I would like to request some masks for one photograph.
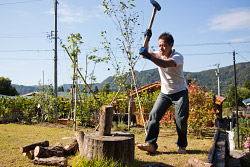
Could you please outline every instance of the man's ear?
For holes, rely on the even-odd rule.
[[[171,49],[173,47],[173,43],[171,43],[170,45]]]

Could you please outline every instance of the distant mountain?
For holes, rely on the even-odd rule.
[[[200,85],[205,85],[215,93],[217,93],[218,90],[217,77],[215,73],[215,69],[210,69],[212,70],[208,70],[199,72],[184,72],[184,74],[186,78],[191,77],[197,81],[199,81]],[[135,71],[136,80],[137,80],[138,87],[146,85],[152,83],[156,81],[160,81],[160,77],[157,68],[154,69],[142,71],[141,72]],[[228,67],[224,67],[220,68],[220,76],[221,90],[221,94],[223,94],[227,93],[231,85],[234,84],[234,71],[233,66],[226,66]],[[241,87],[246,80],[250,81],[250,62],[246,63],[240,63],[236,64],[236,69],[237,87]],[[107,82],[110,86],[110,89],[114,91],[115,90],[117,90],[117,86],[114,83],[114,81],[115,77],[110,76],[100,83],[97,83],[91,86],[93,90],[96,85],[100,91],[103,87]],[[36,86],[13,85],[16,89],[20,95],[28,93],[35,91],[39,91],[39,88]],[[71,89],[71,84],[64,84],[63,87],[65,92]],[[130,75],[126,81],[127,84],[131,83],[130,82]],[[79,89],[83,89],[83,84],[80,84],[81,88]]]
[[[19,94],[20,95],[21,95],[32,92],[39,91],[41,90],[37,87],[39,86],[28,86],[20,85],[12,84],[16,89]]]
[[[201,86],[205,85],[211,90],[215,93],[217,94],[218,90],[218,86],[217,77],[215,71],[218,69],[210,69],[212,70],[208,70],[199,72],[184,72],[184,75],[186,79],[191,79],[187,77],[193,76],[192,77],[192,79],[196,79],[194,80],[199,82]],[[230,66],[220,68],[220,82],[221,94],[223,94],[227,93],[231,85],[234,84],[234,70],[232,65]],[[156,81],[160,81],[160,78],[157,67],[156,69],[147,70],[139,72],[135,71],[135,74],[138,82],[140,86],[143,86],[152,83]],[[236,64],[236,71],[237,87],[241,87],[246,80],[250,81],[250,62],[246,62],[248,63],[240,63]],[[99,84],[97,85],[100,91],[103,87],[105,83],[109,83],[112,90],[116,90],[117,88],[114,84],[114,77],[109,77]],[[130,79],[127,79],[126,83],[130,83]]]

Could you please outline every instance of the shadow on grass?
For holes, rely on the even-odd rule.
[[[216,129],[212,128],[211,128],[207,130],[203,132],[202,131],[202,136],[207,139],[212,139],[213,138],[215,133],[216,133]]]
[[[187,150],[187,153],[185,154],[208,154],[208,151],[198,150]],[[178,155],[180,154],[176,151],[173,151],[169,152],[171,151],[166,152],[168,151],[164,152],[156,151],[156,153],[154,154],[149,154],[150,156],[154,156],[164,154],[178,154]]]
[[[175,167],[171,165],[170,165],[160,162],[145,162],[137,160],[134,160],[134,163],[130,165],[132,166],[130,167]]]

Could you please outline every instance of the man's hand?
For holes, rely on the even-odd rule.
[[[150,60],[152,56],[152,55],[148,53],[147,49],[145,47],[141,47],[139,51],[139,54],[142,55],[144,55],[142,56]]]
[[[149,42],[152,35],[152,33],[151,29],[148,29],[144,32],[144,36],[145,38],[148,37],[148,40]]]

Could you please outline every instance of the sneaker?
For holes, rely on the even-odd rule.
[[[137,147],[141,150],[146,151],[150,153],[156,153],[156,150],[154,146],[150,143],[147,143],[143,144],[138,144]]]
[[[186,154],[186,148],[184,147],[179,147],[178,152],[180,154]]]

